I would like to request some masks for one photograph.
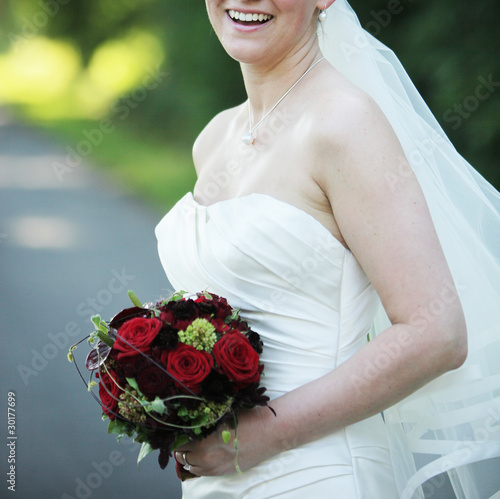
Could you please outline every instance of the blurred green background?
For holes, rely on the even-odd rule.
[[[160,211],[165,211],[186,191],[191,189],[195,180],[190,150],[193,140],[212,116],[222,109],[242,102],[245,97],[239,66],[224,53],[208,22],[203,0],[3,0],[0,4],[0,107],[18,120],[26,122],[55,137],[68,154],[66,163],[59,165],[56,175],[63,175],[84,157]],[[418,88],[459,151],[496,187],[500,187],[500,174],[496,159],[500,153],[500,82],[500,38],[497,33],[500,15],[500,4],[494,0],[478,0],[472,3],[441,0],[430,2],[411,0],[352,0],[352,4],[365,28],[395,50]]]

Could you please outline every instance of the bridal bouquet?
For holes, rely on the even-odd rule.
[[[159,449],[159,465],[163,469],[167,466],[172,450],[190,440],[200,439],[215,431],[223,422],[236,429],[238,410],[267,405],[269,398],[264,396],[265,388],[258,385],[264,367],[258,359],[263,347],[260,337],[241,319],[237,309],[232,309],[224,298],[206,292],[187,297],[184,292],[175,293],[172,297],[154,304],[141,305],[134,292],[128,291],[134,306],[121,311],[107,324],[98,315],[92,318],[96,330],[86,338],[70,348],[68,359],[73,362],[73,352],[79,343],[87,339],[92,348],[86,359],[86,368],[90,371],[89,390],[102,407],[103,419],[109,420],[107,432],[131,437],[142,445],[138,458],[138,463],[151,451]],[[221,433],[226,444],[230,439],[229,429]],[[91,389],[98,385],[98,397]],[[237,452],[237,437],[234,441]]]

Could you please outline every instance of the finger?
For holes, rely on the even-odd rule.
[[[183,466],[189,466],[193,464],[189,462],[188,461],[188,455],[191,453],[188,451],[175,451],[174,453],[174,457],[177,462]]]
[[[186,471],[182,465],[181,463],[176,462],[176,473],[178,477],[181,481],[185,481],[191,479],[196,478],[199,476],[191,472]]]
[[[197,443],[192,442],[188,442],[178,447],[177,446],[174,452],[191,452],[193,449],[194,451],[195,445]]]

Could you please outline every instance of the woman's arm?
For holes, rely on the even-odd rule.
[[[393,325],[329,374],[294,390],[272,401],[276,417],[267,408],[258,408],[241,414],[238,433],[240,447],[239,464],[244,469],[282,451],[308,442],[378,413],[402,399],[446,371],[457,368],[465,361],[467,352],[466,329],[462,310],[452,278],[434,229],[423,194],[414,175],[408,175],[409,167],[397,140],[378,107],[370,99],[356,96],[336,108],[339,119],[323,122],[316,145],[321,148],[318,182],[328,197],[337,223],[348,246],[363,268],[378,294]],[[192,470],[197,475],[215,475],[234,471],[234,449],[214,435],[202,442],[185,446],[189,462],[196,465]],[[436,300],[440,303],[440,313],[430,313]],[[391,361],[382,368],[377,368],[382,357]]]

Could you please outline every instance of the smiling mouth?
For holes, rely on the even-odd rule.
[[[270,21],[273,17],[272,15],[259,13],[244,13],[237,11],[233,10],[229,10],[228,13],[231,19],[235,22],[239,24],[248,26],[257,25],[262,25]]]

